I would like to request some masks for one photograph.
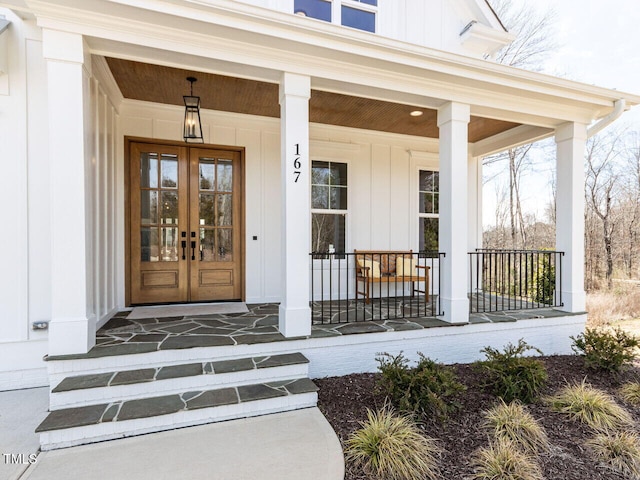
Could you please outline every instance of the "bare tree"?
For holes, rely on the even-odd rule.
[[[605,274],[608,288],[611,288],[614,267],[613,236],[617,225],[616,212],[614,206],[614,196],[618,187],[619,179],[616,169],[615,160],[618,155],[618,145],[621,137],[619,133],[613,132],[607,135],[601,135],[593,137],[588,141],[586,151],[586,193],[587,214],[592,213],[600,220],[606,267]]]
[[[532,70],[540,70],[545,57],[556,48],[553,26],[555,15],[553,10],[540,11],[536,9],[533,3],[517,2],[510,0],[490,0],[491,5],[507,29],[516,36],[514,42],[500,50],[493,58],[499,63]],[[500,161],[508,161],[509,175],[509,196],[510,238],[511,248],[527,247],[527,230],[522,209],[521,194],[521,180],[523,175],[531,166],[530,154],[532,149],[532,144],[511,149],[501,154],[484,159],[485,166]],[[502,247],[506,245],[492,245]]]
[[[507,30],[516,35],[516,39],[497,53],[493,59],[499,63],[530,70],[540,70],[547,55],[557,48],[554,32],[554,24],[556,20],[556,15],[553,9],[542,11],[535,8],[535,2],[516,2],[512,0],[488,0]]]

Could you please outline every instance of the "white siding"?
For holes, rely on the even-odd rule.
[[[376,248],[383,249],[417,249],[417,175],[409,151],[437,152],[437,143],[433,140],[313,124],[311,128],[311,159],[347,162],[349,171],[349,210],[347,224],[347,250]],[[280,301],[280,181],[280,160],[279,119],[274,119],[229,113],[201,111],[205,141],[218,145],[241,146],[245,148],[245,183],[246,299],[249,303]],[[183,108],[128,101],[123,104],[122,113],[123,135],[180,141]]]

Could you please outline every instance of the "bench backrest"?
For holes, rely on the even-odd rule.
[[[370,250],[353,250],[356,256],[356,260],[359,266],[364,266],[364,260],[372,260],[380,263],[380,271],[383,276],[395,275],[396,271],[396,259],[404,257],[408,259],[413,257],[413,250],[403,251],[392,251]]]

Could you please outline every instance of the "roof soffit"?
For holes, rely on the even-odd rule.
[[[239,58],[256,66],[293,71],[319,78],[339,79],[338,69],[347,79],[359,76],[370,79],[363,83],[384,88],[384,76],[393,76],[395,88],[411,90],[415,94],[477,105],[481,108],[509,111],[508,104],[522,112],[555,118],[561,121],[589,121],[610,111],[615,98],[626,98],[629,105],[640,103],[640,97],[611,91],[435,50],[390,40],[328,24],[322,24],[285,14],[223,0],[209,0],[209,5],[195,4],[180,0],[163,2],[112,0],[88,0],[81,5],[84,10],[40,0],[28,0],[42,26],[64,28],[85,35],[162,48],[232,61]],[[537,103],[540,108],[529,111],[529,107]],[[351,47],[345,52],[345,44]]]

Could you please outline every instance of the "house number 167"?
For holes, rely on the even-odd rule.
[[[293,163],[294,169],[293,173],[295,178],[294,183],[297,183],[299,179],[301,174],[301,169],[300,171],[301,165],[299,149],[299,144],[295,144],[295,157]]]

